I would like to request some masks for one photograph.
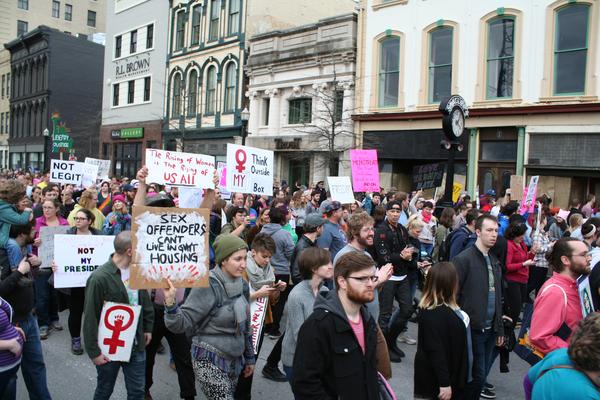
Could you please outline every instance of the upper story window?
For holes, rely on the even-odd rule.
[[[486,66],[487,73],[486,88],[486,99],[509,98],[513,97],[514,63],[515,55],[514,51],[515,27],[515,21],[513,17],[501,17],[491,20],[488,24],[488,40]]]
[[[198,78],[198,74],[196,70],[192,70],[189,77],[188,94],[188,105],[187,116],[195,116],[197,113],[197,98]]]
[[[127,103],[129,104],[133,104],[135,99],[135,80],[130,80],[132,81],[128,81],[128,92]]]
[[[311,123],[312,119],[312,98],[301,98],[299,99],[294,99],[289,101],[289,111],[288,124],[296,124]]]
[[[233,112],[236,107],[236,99],[237,77],[237,70],[235,62],[231,62],[226,66],[225,79],[225,84],[224,107],[224,112]]]
[[[177,118],[181,116],[181,100],[182,82],[180,74],[176,74],[173,79],[173,84],[172,107],[172,111],[171,118]]]
[[[24,34],[28,31],[28,22],[19,20],[17,22],[17,36],[20,36]]]
[[[137,49],[137,30],[134,30],[130,32],[130,54],[132,54],[136,53]]]
[[[175,39],[176,44],[175,51],[183,49],[184,45],[185,27],[185,13],[180,11],[177,15],[176,30],[176,41]]]
[[[146,49],[151,49],[153,46],[153,40],[154,26],[155,25],[151,24],[147,26],[146,37]]]
[[[452,47],[453,41],[453,28],[448,26],[443,26],[432,30],[429,34],[429,47],[428,80],[428,103],[436,103],[451,95],[452,79],[452,63],[453,51]]]
[[[378,92],[379,94],[378,107],[396,107],[398,104],[398,99],[400,67],[400,37],[390,37],[381,41],[380,48],[379,79],[379,85]]]
[[[201,13],[202,11],[201,6],[196,6],[193,8],[192,15],[192,33],[191,42],[193,45],[199,43],[200,35],[200,29]]]
[[[58,1],[52,1],[52,17],[57,18],[61,17],[60,16],[60,2]]]
[[[215,113],[216,107],[216,69],[214,66],[210,66],[207,71],[206,82],[206,103],[205,114],[211,115]]]
[[[113,85],[113,106],[118,106],[119,104],[119,93],[120,87],[119,83],[117,83]]]
[[[208,41],[212,41],[217,39],[219,35],[219,19],[221,6],[220,4],[220,0],[211,0],[210,18],[209,29],[209,36]]]
[[[343,110],[344,102],[344,91],[342,90],[337,90],[334,94],[333,121],[336,122],[341,122],[342,120],[343,114],[344,108]]]
[[[583,94],[585,91],[586,79],[586,69],[588,50],[588,38],[590,6],[585,4],[581,4],[573,3],[556,10],[556,24],[554,40],[554,87],[553,91],[555,95],[570,95]]]
[[[28,6],[29,2],[28,0],[17,0],[17,5],[19,9],[28,10]]]
[[[229,6],[228,25],[228,34],[229,36],[237,34],[239,31],[240,4],[240,0],[230,0]]]
[[[94,11],[88,10],[87,25],[91,27],[96,27],[96,12]]]
[[[122,41],[122,36],[120,35],[115,38],[115,58],[117,58],[121,57]]]
[[[143,101],[145,102],[150,101],[151,83],[151,77],[145,77],[144,80],[144,84]]]
[[[65,20],[70,21],[72,21],[72,5],[70,4],[65,4],[65,12],[64,16]]]

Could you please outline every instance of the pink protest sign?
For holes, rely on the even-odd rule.
[[[352,185],[355,192],[374,192],[379,191],[380,187],[377,154],[377,150],[351,150],[350,152],[352,176]]]

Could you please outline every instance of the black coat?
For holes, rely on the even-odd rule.
[[[316,247],[316,242],[312,242],[306,235],[302,235],[295,246],[291,259],[291,270],[292,280],[294,284],[300,283],[303,279],[301,274],[299,270],[298,262],[301,252],[308,248],[312,247]]]
[[[400,257],[400,252],[407,246],[411,244],[408,232],[405,227],[399,224],[394,228],[388,223],[384,221],[376,230],[374,236],[374,241],[373,250],[375,254],[375,259],[380,267],[388,263],[393,263],[393,275],[398,276],[407,275],[413,266],[411,261],[406,261]]]
[[[337,399],[346,400],[379,400],[376,357],[377,337],[377,329],[376,322],[363,305],[361,309],[365,335],[365,350],[364,354],[348,321],[336,292],[331,291],[324,294],[319,294],[315,302],[315,310],[302,326],[299,332],[293,366],[293,378],[292,387],[296,400],[308,399],[313,400]]]
[[[414,365],[414,396],[438,399],[439,387],[452,386],[453,399],[459,398],[467,382],[468,366],[467,330],[463,322],[450,307],[443,305],[431,310],[425,309],[420,309],[418,319],[418,342]]]

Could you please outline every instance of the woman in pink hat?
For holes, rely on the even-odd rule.
[[[568,227],[567,222],[567,217],[569,212],[565,210],[559,209],[558,213],[556,213],[555,218],[555,222],[549,227],[548,234],[550,241],[555,241],[563,237],[564,234]]]
[[[121,231],[131,230],[131,216],[128,212],[126,205],[125,195],[120,194],[112,196],[112,205],[113,203],[112,211],[107,216],[105,220],[102,232],[105,235],[118,235]]]

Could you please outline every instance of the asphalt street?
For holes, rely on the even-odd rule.
[[[65,329],[61,332],[52,332],[49,338],[42,342],[50,391],[54,400],[92,400],[96,382],[96,371],[88,355],[76,356],[70,352],[70,338],[66,328],[67,312],[60,316]],[[510,373],[500,373],[497,360],[492,368],[488,381],[496,386],[497,399],[513,400],[524,398],[522,387],[522,379],[527,370],[528,365],[516,356],[511,354]],[[294,399],[288,383],[276,383],[263,378],[260,372],[275,341],[265,338],[258,361],[253,386],[253,398],[264,400],[279,400]],[[176,373],[168,367],[169,358],[167,353],[157,356],[154,371],[154,384],[150,392],[155,400],[177,400],[179,392]],[[402,363],[393,364],[393,374],[391,384],[399,400],[412,399],[413,387],[413,363],[416,345],[399,344],[407,355]],[[127,395],[121,373],[111,399],[125,400]],[[24,400],[29,398],[19,371],[17,399]],[[409,334],[416,339],[417,325],[409,322]],[[199,399],[204,399],[198,387]]]

